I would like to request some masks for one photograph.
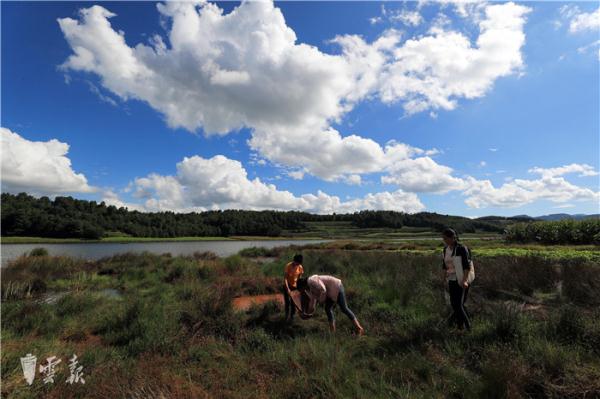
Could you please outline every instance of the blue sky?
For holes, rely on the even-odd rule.
[[[599,97],[599,12],[597,2],[553,2],[444,4],[433,2],[284,2],[253,7],[232,2],[159,8],[155,2],[2,2],[2,190],[40,195],[68,195],[146,210],[197,210],[222,208],[297,209],[323,213],[368,209],[423,210],[467,216],[599,212]],[[88,19],[79,11],[88,9]]]

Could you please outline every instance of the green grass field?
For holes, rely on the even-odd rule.
[[[400,229],[384,228],[360,228],[355,226],[350,222],[341,221],[339,222],[305,222],[307,229],[300,231],[283,230],[282,236],[305,237],[316,237],[334,239],[366,239],[371,240],[413,238],[425,237],[439,237],[439,232],[434,232],[431,228],[423,227],[416,227],[404,226]],[[498,234],[486,232],[477,232],[479,233],[466,234],[465,237],[471,236],[482,237],[500,237]]]
[[[2,398],[157,398],[345,398],[352,397],[387,398],[435,398],[600,397],[600,269],[596,247],[506,247],[496,240],[467,242],[473,249],[477,275],[467,306],[473,318],[473,330],[465,335],[445,325],[449,312],[440,271],[439,239],[407,242],[337,242],[301,247],[270,249],[248,249],[224,259],[205,253],[187,257],[148,254],[125,254],[91,263],[63,257],[33,256],[19,258],[2,271]],[[284,265],[297,250],[304,254],[306,273],[333,274],[343,279],[350,305],[368,332],[364,337],[353,336],[350,322],[338,311],[338,333],[329,334],[324,312],[320,308],[315,319],[284,324],[282,310],[274,304],[255,307],[246,313],[235,313],[230,304],[235,296],[277,293]],[[31,352],[40,360],[55,354],[63,359],[55,385],[43,385],[38,373],[32,387],[25,383],[18,359]],[[75,352],[79,357],[87,384],[74,386],[63,383],[69,374],[65,362]]]

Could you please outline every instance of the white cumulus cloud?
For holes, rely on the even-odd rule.
[[[401,46],[393,49],[393,61],[385,66],[379,84],[380,98],[388,104],[402,100],[404,109],[409,113],[420,112],[429,109],[440,109],[451,110],[455,108],[459,98],[475,98],[483,96],[492,86],[497,78],[520,72],[524,65],[521,49],[525,42],[523,27],[529,8],[511,3],[488,5],[485,9],[485,18],[479,23],[480,33],[474,47],[469,38],[462,33],[437,27],[430,29],[432,34],[408,40]]]
[[[455,190],[463,190],[466,186],[463,179],[452,176],[452,168],[439,164],[429,157],[425,156],[416,158],[408,158],[396,162],[390,167],[389,174],[381,178],[382,184],[392,184],[396,185],[404,190],[412,192],[427,192],[443,194]]]
[[[403,10],[390,16],[391,21],[398,21],[408,26],[418,26],[424,21],[421,15],[418,11]]]
[[[462,192],[467,196],[465,202],[469,207],[480,208],[492,206],[497,207],[517,207],[541,200],[547,200],[552,202],[561,203],[572,201],[593,201],[600,206],[600,192],[588,188],[575,185],[569,182],[562,176],[569,173],[577,173],[581,176],[594,176],[598,174],[591,166],[583,164],[572,164],[554,168],[532,168],[528,172],[541,175],[539,179],[512,179],[497,188],[488,180],[477,180],[471,177],[466,178],[467,189]]]
[[[551,168],[547,168],[535,167],[529,170],[530,173],[534,173],[539,174],[545,177],[554,177],[572,173],[578,173],[580,177],[590,176],[594,176],[598,175],[598,173],[593,166],[586,164],[579,164],[573,163],[571,164],[562,166],[562,167]]]
[[[168,125],[194,131],[202,130],[207,134],[225,134],[246,127],[251,129],[250,147],[262,157],[276,164],[299,169],[323,179],[356,182],[356,175],[383,171],[393,162],[392,149],[357,134],[343,135],[331,125],[339,121],[361,101],[376,97],[389,104],[398,102],[410,113],[433,109],[454,109],[458,99],[484,96],[497,78],[519,72],[523,65],[521,51],[524,42],[523,25],[529,8],[512,3],[485,5],[485,15],[479,24],[480,33],[474,45],[463,33],[437,28],[426,35],[404,41],[400,32],[389,29],[371,43],[356,35],[337,36],[331,41],[341,47],[341,53],[329,54],[297,40],[296,34],[287,24],[279,8],[269,1],[246,1],[227,14],[215,4],[199,1],[159,3],[156,8],[167,23],[166,40],[156,34],[150,42],[129,46],[125,40],[125,32],[115,30],[109,20],[117,16],[102,6],[95,5],[81,10],[78,18],[59,18],[59,25],[73,52],[61,66],[65,70],[90,72],[98,76],[103,87],[122,99],[139,99],[164,115]],[[409,23],[417,23],[418,16],[410,14]]]
[[[72,168],[71,161],[67,156],[69,149],[69,144],[53,139],[45,142],[41,141],[31,141],[24,138],[17,133],[0,126],[1,147],[2,161],[1,159],[2,173],[1,179],[3,192],[28,192],[43,195],[53,195],[65,193],[88,193],[97,190],[88,184],[86,177],[80,173],[76,173]]]
[[[573,6],[570,8],[561,8],[563,12],[569,19],[569,33],[577,33],[585,31],[594,31],[598,32],[600,29],[600,7],[594,11],[587,13],[581,12],[577,6]]]
[[[131,185],[134,196],[142,202],[140,206],[146,210],[201,211],[211,209],[249,209],[260,210],[264,209],[297,210],[319,213],[350,212],[365,209],[383,209],[410,212],[420,211],[425,208],[416,195],[399,190],[392,192],[371,193],[362,198],[341,201],[339,197],[330,195],[320,191],[315,194],[305,194],[297,196],[288,191],[280,190],[273,184],[266,184],[258,178],[249,179],[246,170],[239,161],[218,155],[211,158],[203,158],[199,156],[186,157],[176,165],[176,175],[160,175],[155,173],[134,180]],[[117,197],[113,196],[112,201],[121,203]]]

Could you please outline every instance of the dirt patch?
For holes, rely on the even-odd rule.
[[[284,305],[284,299],[283,294],[280,293],[276,294],[247,296],[237,297],[233,299],[232,304],[234,310],[239,311],[245,311],[249,310],[252,306],[264,304],[270,302],[275,302],[279,305],[283,307]],[[294,291],[292,294],[292,298],[297,305],[300,306],[300,294]]]
[[[264,295],[246,296],[238,297],[233,299],[232,304],[233,308],[238,311],[245,311],[249,310],[252,306],[257,305],[261,305],[270,302],[275,302],[283,306],[284,302],[283,294],[272,294],[268,295]]]

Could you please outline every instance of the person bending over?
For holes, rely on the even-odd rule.
[[[359,335],[364,335],[364,330],[355,315],[348,307],[344,287],[341,280],[335,277],[327,275],[313,275],[308,278],[302,278],[298,280],[297,285],[298,290],[309,298],[306,308],[301,309],[303,318],[311,317],[314,313],[317,302],[323,304],[329,323],[331,332],[336,332],[335,318],[333,308],[337,302],[341,311],[351,320]]]

